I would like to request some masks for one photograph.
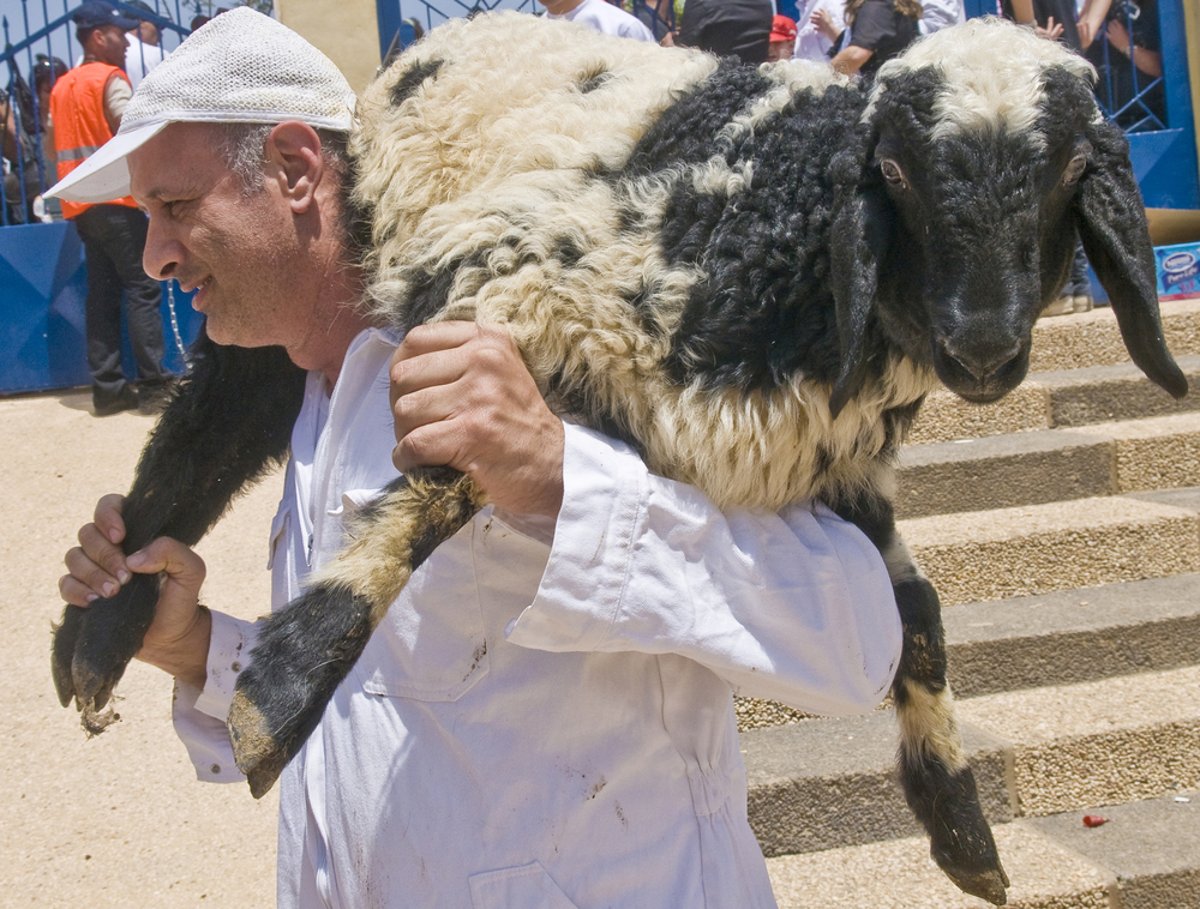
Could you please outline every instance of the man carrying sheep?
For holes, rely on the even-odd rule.
[[[344,522],[397,474],[422,465],[449,465],[473,477],[492,503],[429,558],[384,619],[307,742],[281,775],[278,901],[284,907],[396,905],[464,907],[757,907],[774,905],[763,859],[746,820],[745,774],[733,719],[732,690],[834,713],[871,710],[885,694],[899,656],[900,632],[886,569],[867,537],[814,501],[775,514],[719,510],[696,489],[652,475],[632,449],[552,414],[508,336],[496,328],[461,322],[426,324],[400,339],[357,307],[362,285],[346,196],[353,97],[343,78],[320,53],[275,21],[242,7],[215,19],[191,37],[138,87],[117,137],[53,191],[77,200],[129,190],[151,217],[144,264],[150,275],[194,289],[212,341],[239,346],[281,345],[308,374],[302,409],[293,429],[284,497],[272,533],[273,607],[285,605],[343,544]],[[124,558],[121,497],[105,496],[68,555],[60,589],[67,602],[84,607],[139,574],[161,574],[156,615],[138,655],[176,678],[175,725],[202,780],[238,781],[225,722],[237,675],[252,661],[257,626],[197,605],[206,567],[194,551],[165,536]]]

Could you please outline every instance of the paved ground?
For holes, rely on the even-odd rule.
[[[0,398],[0,433],[5,441],[4,477],[10,489],[0,523],[0,615],[9,631],[0,638],[0,677],[10,699],[9,733],[0,738],[3,793],[0,797],[0,907],[237,907],[273,905],[275,798],[255,802],[244,787],[197,783],[183,749],[169,727],[171,681],[156,670],[134,663],[120,685],[122,721],[97,738],[87,741],[73,711],[59,707],[49,673],[50,624],[62,613],[56,583],[63,570],[61,559],[100,493],[125,490],[153,418],[132,414],[93,419],[85,393]],[[200,550],[210,565],[204,601],[247,618],[267,609],[266,536],[278,488],[277,476],[245,497]]]

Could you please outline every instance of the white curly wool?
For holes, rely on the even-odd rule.
[[[901,56],[883,65],[876,77],[877,92],[885,92],[888,80],[899,73],[934,66],[945,78],[945,89],[935,109],[936,119],[932,134],[935,140],[960,132],[1002,127],[1014,132],[1032,133],[1042,110],[1043,93],[1029,90],[1040,83],[1043,70],[1059,65],[1082,79],[1095,79],[1095,71],[1091,64],[1056,41],[1041,38],[1030,28],[1015,28],[1005,20],[986,16],[921,38]],[[874,115],[874,98],[862,116],[867,123]]]

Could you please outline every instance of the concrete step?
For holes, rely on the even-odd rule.
[[[960,720],[981,727],[1010,744],[1016,813],[1021,816],[1041,816],[1092,804],[1109,804],[1156,797],[1176,789],[1200,786],[1200,668],[1196,665],[1095,681],[993,694],[959,701]]]
[[[1106,306],[1083,314],[1040,319],[1034,327],[1030,372],[1059,371],[1083,366],[1114,365],[1129,362],[1129,355],[1121,338],[1112,310]],[[1167,301],[1160,304],[1164,334],[1168,349],[1177,357],[1200,354],[1200,297],[1187,300]]]
[[[998,825],[994,830],[1004,866],[1012,882],[1008,905],[1014,909],[1200,909],[1200,792],[1182,792],[1160,799],[1076,810],[1053,816]],[[927,842],[922,836],[768,859],[768,870],[781,909],[984,909],[988,904],[959,892],[929,859]],[[1103,826],[1088,829],[1082,822],[1083,814],[1098,814],[1109,819]]]
[[[1052,424],[1047,391],[1033,380],[1028,380],[999,401],[984,405],[971,404],[941,387],[928,394],[910,430],[905,444],[916,445],[1051,428]]]
[[[1190,380],[1190,394],[1182,400],[1176,400],[1145,378],[1139,369],[1131,364],[1091,367],[1054,372],[1042,372],[1031,378],[1048,393],[1051,427],[1080,426],[1117,420],[1134,419],[1189,411],[1199,407],[1197,391],[1200,386],[1200,356],[1179,357],[1178,363]]]
[[[1034,687],[1094,681],[1118,675],[1177,668],[1198,662],[1200,653],[1200,574],[1181,575],[958,606],[944,611],[951,689],[961,698]]]
[[[1095,804],[1110,804],[1154,798],[1200,784],[1200,667],[1193,666],[958,700],[959,724],[985,812],[994,825],[1017,817],[1042,816]],[[814,852],[921,834],[905,804],[895,777],[896,726],[890,708],[865,717],[815,719],[793,725],[743,732],[741,740],[748,772],[750,821],[767,856]]]
[[[1194,571],[1200,563],[1200,516],[1179,497],[1193,494],[1185,489],[1164,502],[1129,496],[1092,497],[1065,503],[1052,503],[915,518],[898,522],[898,527],[913,554],[937,588],[944,606],[1174,575]]]
[[[905,446],[899,453],[897,515],[905,518],[1051,502],[1145,490],[1200,485],[1200,411],[1068,428],[1027,431],[960,441]]]
[[[986,405],[973,405],[941,388],[929,395],[912,427],[906,442],[909,446],[1069,426],[1078,426],[1179,413],[1200,409],[1200,355],[1178,356],[1179,365],[1190,380],[1192,393],[1178,402],[1149,381],[1137,367],[1128,362],[1033,373],[1024,383],[1000,401]]]

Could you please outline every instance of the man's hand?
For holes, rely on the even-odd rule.
[[[446,322],[419,326],[410,331],[394,355],[390,370],[390,393],[397,444],[393,453],[394,464],[403,472],[419,466],[449,466],[470,476],[496,506],[515,512],[556,517],[561,506],[564,433],[561,421],[547,406],[511,338],[502,329],[465,322]]]
[[[135,574],[163,574],[155,615],[136,657],[201,687],[204,683],[211,622],[208,612],[198,605],[198,595],[206,573],[204,562],[195,552],[176,540],[162,536],[126,558],[119,544],[126,534],[121,512],[125,501],[121,495],[106,495],[98,501],[92,523],[84,525],[78,533],[79,545],[68,551],[64,561],[69,572],[59,580],[60,592],[67,603],[86,608],[99,598],[111,596]]]

